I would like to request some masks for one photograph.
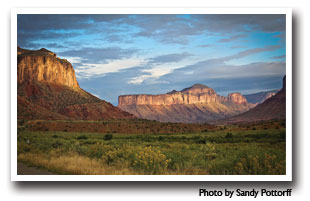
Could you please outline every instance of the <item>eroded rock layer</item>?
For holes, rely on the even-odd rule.
[[[231,116],[244,112],[255,105],[248,103],[244,96],[239,93],[231,93],[226,97],[218,95],[215,90],[204,85],[197,84],[177,92],[174,90],[166,94],[154,95],[138,94],[140,95],[125,95],[119,96],[119,102],[118,107],[123,110],[133,114],[138,117],[166,122],[185,122],[189,123],[200,122],[198,123],[206,122],[217,119],[225,118]]]

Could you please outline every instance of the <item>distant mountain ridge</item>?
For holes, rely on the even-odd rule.
[[[111,119],[118,119],[135,118],[133,115],[123,111],[109,103],[96,97],[82,89],[80,87],[76,79],[74,70],[70,62],[64,59],[58,58],[56,54],[43,48],[39,50],[27,50],[17,47],[17,81],[18,87],[17,91],[18,99],[18,118],[23,119],[79,119],[88,120]]]
[[[263,102],[269,98],[273,96],[279,91],[281,90],[279,89],[275,89],[277,90],[266,91],[250,94],[244,95],[244,96],[247,100],[249,103],[258,104]]]
[[[196,84],[192,86],[179,91],[174,90],[165,94],[153,95],[142,94],[130,95],[125,95],[119,96],[118,108],[133,114],[138,117],[166,122],[175,122],[198,123],[205,122],[216,119],[219,119],[235,115],[246,111],[254,106],[253,104],[247,102],[246,98],[239,93],[231,93],[226,97],[218,95],[213,88],[200,84]]]
[[[284,76],[283,81],[283,85],[280,91],[273,96],[265,100],[263,103],[259,104],[250,110],[243,113],[227,119],[223,120],[222,123],[234,123],[241,122],[262,121],[267,120],[282,119],[286,119],[286,76]]]

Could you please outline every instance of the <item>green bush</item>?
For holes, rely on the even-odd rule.
[[[80,137],[79,135],[77,139],[79,140],[83,140],[86,139],[84,140],[88,139],[87,136],[83,135],[80,135]]]
[[[195,141],[197,142],[195,143],[200,144],[206,144],[207,140],[205,139],[199,139]]]
[[[285,131],[280,133],[280,138],[282,139],[286,139],[286,132]]]
[[[233,137],[232,133],[227,133],[225,137],[226,138],[232,138]]]
[[[107,134],[104,136],[104,140],[112,140],[113,136],[112,134]]]
[[[57,141],[51,145],[53,146],[51,147],[55,148],[59,148],[62,144],[61,142]]]

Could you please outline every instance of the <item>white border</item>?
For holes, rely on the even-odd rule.
[[[292,9],[290,8],[15,8],[11,10],[11,180],[14,181],[292,181]],[[286,14],[286,175],[17,175],[17,67],[17,56],[16,52],[17,44],[17,14]]]

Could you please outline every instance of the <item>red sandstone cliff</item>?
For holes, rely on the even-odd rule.
[[[70,62],[64,59],[57,58],[56,54],[43,48],[35,51],[18,48],[17,55],[17,68],[18,98],[18,118],[23,119],[82,119],[89,120],[114,119],[135,118],[133,115],[123,111],[109,103],[94,96],[80,88],[76,78],[74,70]]]
[[[164,106],[179,104],[204,104],[216,102],[230,102],[240,104],[247,104],[246,98],[239,93],[232,93],[227,96],[229,97],[224,97],[217,94],[213,89],[206,86],[200,84],[196,84],[189,88],[184,89],[181,91],[173,91],[166,94],[154,95],[138,94],[140,95],[125,95],[119,96],[118,103],[118,107],[122,107],[126,105],[166,105]]]
[[[43,48],[37,51],[25,51],[24,49],[18,48],[18,66],[17,79],[18,83],[26,82],[47,82],[53,84],[63,85],[74,88],[79,88],[79,85],[76,79],[75,73],[71,63],[64,59],[60,59],[53,53]]]
[[[230,93],[229,95],[228,93],[227,101],[232,102],[239,104],[247,104],[247,100],[244,96],[239,93]]]
[[[127,95],[119,96],[119,102],[118,107],[123,110],[133,114],[138,117],[166,122],[187,122],[191,123],[196,122],[206,122],[211,120],[224,118],[241,113],[250,109],[254,105],[248,103],[244,96],[239,93],[232,93],[225,97],[218,95],[213,89],[201,84],[196,84],[191,87],[178,91],[173,91],[166,94],[154,95],[148,95],[144,94],[136,95]]]

